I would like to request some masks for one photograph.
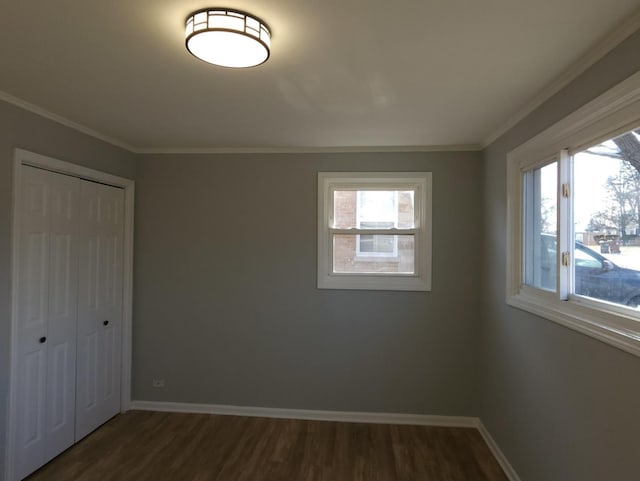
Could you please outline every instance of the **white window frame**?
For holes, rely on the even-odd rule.
[[[401,290],[410,291],[431,291],[431,235],[432,213],[431,209],[432,189],[431,172],[319,172],[318,177],[318,288],[327,289]],[[376,188],[382,190],[413,190],[415,194],[414,201],[415,227],[411,229],[397,228],[380,230],[370,229],[333,229],[333,192],[339,189],[366,189]],[[414,256],[415,274],[391,273],[333,273],[333,235],[341,233],[354,234],[375,234],[394,235],[413,234],[415,243]]]
[[[569,156],[640,125],[640,71],[602,95],[507,154],[507,241],[506,302],[510,305],[553,321],[636,355],[640,356],[640,315],[637,311],[614,304],[571,295],[569,291],[573,261],[572,241],[567,234],[571,234],[572,217],[570,199],[562,195],[561,185],[568,183],[572,176],[570,162],[563,161]],[[558,292],[551,292],[529,286],[524,283],[524,249],[525,245],[523,209],[524,205],[523,182],[525,173],[554,161],[559,161],[558,186]],[[562,252],[570,252],[569,265],[562,266],[561,258]]]

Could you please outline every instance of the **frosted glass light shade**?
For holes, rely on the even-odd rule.
[[[187,19],[185,32],[186,46],[190,53],[206,62],[224,67],[241,68],[250,67],[262,64],[270,57],[270,31],[266,24],[256,17],[244,12],[222,8],[210,8],[192,13]]]

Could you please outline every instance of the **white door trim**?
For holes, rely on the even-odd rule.
[[[22,165],[28,165],[122,188],[124,192],[124,207],[125,211],[123,265],[123,293],[122,338],[121,397],[121,412],[129,410],[131,405],[131,354],[133,275],[134,191],[135,184],[133,180],[116,176],[21,149],[15,149],[13,171],[11,279],[11,292],[10,363],[10,370],[5,461],[6,465],[6,481],[14,481],[15,477],[14,455],[15,445],[15,428],[16,388],[17,382],[15,370],[17,363],[16,353],[17,339],[17,315],[18,298],[17,281],[19,253],[20,213],[20,187],[22,179]]]

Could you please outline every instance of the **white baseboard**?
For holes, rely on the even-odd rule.
[[[502,468],[509,481],[521,481],[518,475],[498,445],[480,419],[478,419],[476,427],[484,439],[492,453]]]
[[[520,481],[519,477],[480,419],[476,417],[427,415],[419,414],[382,413],[308,410],[222,405],[186,403],[143,401],[131,401],[130,409],[134,410],[227,415],[292,419],[369,423],[382,424],[395,424],[435,426],[476,428],[480,433],[510,481]]]
[[[130,408],[134,410],[141,410],[167,412],[196,413],[258,417],[349,422],[388,424],[400,424],[457,427],[477,427],[479,420],[473,417],[441,416],[414,414],[329,411],[270,408],[258,407],[203,404],[146,401],[132,401]]]

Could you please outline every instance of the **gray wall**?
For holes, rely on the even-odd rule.
[[[10,285],[11,215],[14,148],[18,147],[45,155],[125,177],[133,178],[135,173],[135,159],[133,155],[123,150],[1,101],[0,102],[0,480],[4,475],[5,467],[4,463],[8,382],[9,373]]]
[[[640,453],[640,359],[612,347],[551,322],[508,307],[505,303],[506,153],[633,73],[640,69],[640,32],[629,39],[487,149],[485,153],[484,189],[485,245],[484,251],[482,355],[483,365],[481,381],[483,395],[480,410],[480,416],[524,481],[630,481],[640,479],[637,460]]]
[[[481,154],[477,152],[439,153],[388,153],[245,155],[140,155],[137,172],[133,386],[134,399],[309,409],[465,415],[475,415],[476,345],[478,326],[480,259],[477,246],[481,236]],[[316,289],[317,171],[352,171],[433,171],[433,292],[340,291]],[[152,378],[166,378],[166,389],[152,389]]]

